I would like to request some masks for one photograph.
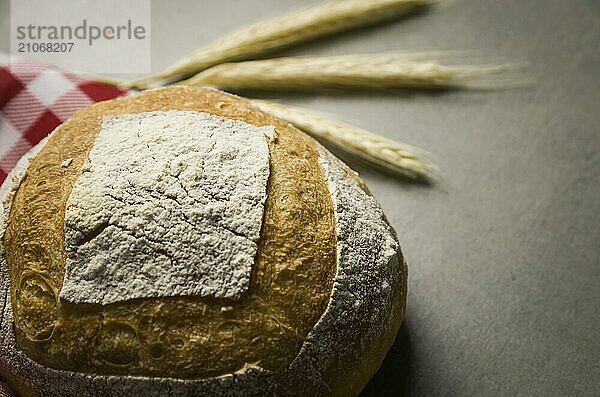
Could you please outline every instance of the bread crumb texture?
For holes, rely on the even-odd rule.
[[[65,221],[66,269],[60,297],[72,303],[108,304],[138,298],[190,295],[220,298],[238,299],[248,289],[251,271],[257,251],[263,216],[269,170],[269,154],[266,135],[272,136],[274,127],[261,127],[204,113],[187,111],[168,111],[104,117],[100,131],[88,156],[88,169],[76,180],[66,205]]]
[[[358,393],[376,371],[393,340],[403,316],[406,288],[406,266],[393,233],[378,204],[366,191],[355,174],[311,139],[285,122],[261,112],[242,99],[216,90],[182,87],[147,91],[131,97],[103,102],[81,111],[58,129],[27,165],[25,161],[1,190],[6,212],[1,215],[0,298],[0,371],[22,395],[143,396],[353,395]],[[75,303],[59,298],[69,258],[67,204],[83,174],[96,172],[92,148],[104,121],[114,116],[173,111],[180,112],[200,112],[261,127],[273,127],[275,132],[266,142],[270,162],[262,224],[247,289],[239,295],[144,297],[105,304]],[[101,236],[90,229],[73,227],[73,243],[84,236]],[[203,192],[184,193],[176,188],[172,195],[180,200],[195,199]],[[211,218],[209,223],[217,233],[232,226]],[[205,282],[225,294],[230,284]],[[124,188],[124,201],[139,199]],[[66,157],[74,159],[68,168],[60,166]],[[245,240],[253,234],[243,227]]]

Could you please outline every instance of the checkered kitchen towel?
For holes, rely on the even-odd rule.
[[[0,105],[0,185],[20,158],[25,153],[75,112],[96,102],[126,95],[126,91],[108,85],[86,80],[68,72],[55,67],[21,59],[4,57],[0,56]],[[14,396],[10,389],[0,377],[0,397],[10,397]]]
[[[1,184],[22,155],[75,112],[96,102],[128,94],[127,92],[112,86],[83,79],[73,74],[55,67],[17,58],[9,58],[7,62],[0,65],[0,182]]]

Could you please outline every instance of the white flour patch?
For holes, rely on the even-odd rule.
[[[247,290],[262,223],[269,171],[269,155],[267,139],[274,135],[274,127],[257,127],[244,122],[227,119],[205,113],[189,111],[167,111],[105,117],[84,170],[75,183],[67,203],[65,217],[65,241],[67,256],[64,281],[60,294],[61,298],[74,303],[106,304],[138,298],[190,295],[237,299]]]

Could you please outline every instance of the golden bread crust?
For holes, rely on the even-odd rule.
[[[215,90],[196,88],[171,88],[144,92],[135,96],[102,102],[80,111],[62,125],[30,165],[24,178],[15,194],[3,243],[11,281],[11,295],[18,347],[39,363],[47,367],[103,375],[136,375],[193,379],[202,379],[238,371],[246,364],[254,364],[271,371],[280,371],[286,368],[298,353],[306,337],[327,307],[336,269],[336,237],[331,197],[319,162],[315,142],[292,126],[253,107],[246,100]],[[57,299],[63,280],[66,256],[63,230],[66,201],[98,133],[103,116],[165,110],[188,110],[205,112],[259,126],[274,125],[279,138],[269,144],[271,169],[258,255],[252,272],[250,289],[241,299],[234,301],[195,297],[145,298],[105,306],[73,304]],[[69,158],[74,160],[69,167],[61,167],[61,163]],[[223,311],[224,305],[234,309]]]

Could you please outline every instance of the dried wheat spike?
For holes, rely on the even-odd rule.
[[[190,76],[200,71],[221,63],[255,58],[259,55],[299,43],[345,30],[374,23],[389,18],[405,14],[430,3],[430,0],[330,0],[307,8],[298,10],[242,28],[218,39],[212,43],[196,50],[173,64],[162,72],[130,83],[131,87],[143,88],[154,82],[168,80],[172,81],[178,78]]]
[[[251,102],[262,110],[267,112],[286,121],[331,147],[337,149],[350,156],[352,160],[367,164],[396,176],[405,177],[415,180],[429,182],[434,181],[439,171],[430,159],[431,155],[422,149],[406,144],[397,142],[313,111],[269,101],[252,99]]]

